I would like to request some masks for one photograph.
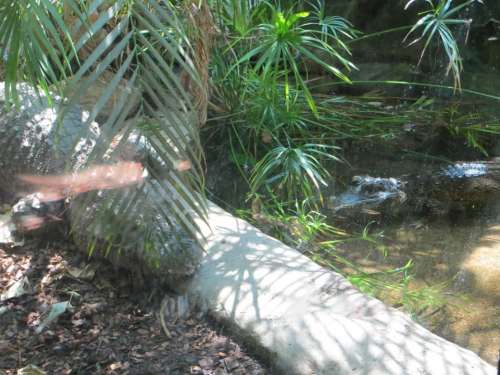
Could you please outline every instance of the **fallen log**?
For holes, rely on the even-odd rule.
[[[469,375],[493,375],[496,370],[473,353],[431,333],[407,315],[357,290],[344,277],[317,264],[307,257],[262,232],[243,220],[236,218],[210,202],[207,215],[212,227],[206,233],[207,240],[206,253],[199,270],[189,284],[188,291],[192,294],[202,296],[212,316],[226,323],[269,359],[277,368],[271,373],[293,375],[315,374],[322,375],[378,375],[421,374],[444,375],[454,374]]]

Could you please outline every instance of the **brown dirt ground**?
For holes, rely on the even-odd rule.
[[[171,340],[165,335],[158,317],[159,302],[146,302],[147,298],[131,291],[130,282],[102,263],[90,263],[75,251],[70,244],[57,242],[46,244],[33,243],[15,248],[0,248],[0,296],[15,282],[27,276],[30,285],[29,292],[21,296],[0,301],[0,374],[16,374],[18,370],[32,364],[49,374],[174,374],[257,375],[270,373],[261,364],[247,355],[237,343],[222,333],[222,329],[206,320],[192,319],[165,322],[172,335]],[[66,311],[50,324],[38,335],[36,330],[49,314],[52,304],[69,300],[73,308]]]

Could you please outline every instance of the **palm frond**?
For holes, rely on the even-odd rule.
[[[78,104],[91,93],[95,99],[86,122],[87,126],[99,118],[101,122],[99,139],[88,158],[87,164],[107,162],[119,159],[130,145],[141,153],[149,156],[144,162],[147,175],[143,186],[97,195],[89,194],[73,207],[84,210],[94,207],[94,212],[101,212],[114,218],[106,233],[102,233],[102,216],[82,213],[72,215],[91,233],[93,229],[111,244],[109,248],[126,244],[130,249],[130,225],[140,232],[137,237],[144,243],[137,248],[145,249],[153,237],[158,255],[170,251],[171,242],[163,240],[179,229],[195,238],[201,233],[195,224],[195,217],[205,217],[205,202],[203,197],[202,158],[195,111],[190,96],[179,80],[180,71],[185,72],[195,84],[199,83],[196,67],[190,59],[194,54],[177,11],[170,1],[94,0],[87,8],[75,0],[64,1],[66,8],[55,6],[51,0],[4,1],[0,7],[0,43],[7,58],[7,81],[14,96],[16,80],[23,79],[48,91],[51,85],[61,83],[65,98],[58,111],[62,119],[71,107]],[[70,28],[61,17],[69,14],[76,21]],[[189,170],[175,168],[181,161],[190,166]],[[100,92],[93,92],[102,80],[107,83]],[[157,225],[159,221],[169,224],[170,229]],[[82,55],[83,49],[91,52]]]
[[[41,88],[49,96],[49,86],[56,85],[71,72],[71,63],[68,57],[74,48],[70,28],[65,23],[62,17],[62,11],[53,0],[20,0],[18,1],[0,1],[0,55],[5,61],[6,96],[9,101],[17,97],[16,82],[25,80],[37,88]],[[72,0],[66,2],[72,7],[79,9],[77,2]],[[80,12],[75,15],[80,18]]]
[[[446,73],[452,72],[454,80],[454,87],[461,89],[461,74],[463,67],[460,51],[457,41],[450,27],[454,25],[464,25],[469,28],[471,20],[456,18],[451,17],[464,8],[476,2],[482,3],[482,0],[468,0],[458,5],[452,7],[453,0],[439,0],[436,2],[433,0],[426,0],[429,8],[408,32],[403,41],[405,41],[420,28],[422,29],[421,35],[408,44],[411,45],[424,40],[424,45],[421,52],[418,64],[420,64],[426,52],[434,39],[438,39],[442,46],[448,59],[448,65]],[[409,0],[404,9],[408,9],[416,0]]]
[[[116,1],[106,13],[119,15],[119,20],[90,56],[81,65],[69,87],[79,86],[78,90],[70,89],[67,102],[78,102],[103,74],[112,72],[113,77],[96,102],[88,121],[93,121],[117,88],[119,83],[128,75],[131,90],[122,92],[121,103],[133,102],[134,90],[140,92],[140,106],[123,106],[115,116],[111,115],[103,126],[103,135],[99,147],[95,148],[89,162],[100,161],[109,150],[111,143],[118,134],[134,134],[137,147],[153,156],[145,166],[150,177],[145,180],[145,190],[138,194],[137,188],[122,193],[132,195],[125,200],[139,200],[137,208],[128,211],[113,204],[113,198],[105,199],[108,210],[113,206],[115,217],[139,216],[143,224],[150,228],[163,228],[157,224],[160,218],[174,229],[178,226],[192,238],[198,234],[192,215],[205,217],[204,202],[201,195],[203,189],[200,145],[197,130],[196,114],[193,108],[190,97],[180,82],[179,71],[187,72],[195,83],[197,76],[194,65],[190,59],[190,44],[173,7],[168,1]],[[161,237],[167,234],[156,231],[151,235],[157,237],[156,245],[165,245],[165,249],[157,249],[160,253],[171,252],[168,246],[169,242],[161,241]],[[188,171],[177,171],[176,163],[188,159],[193,167]],[[119,153],[120,147],[130,142],[130,136],[123,136],[111,155]],[[96,35],[99,31],[94,22],[90,28]],[[123,125],[131,122],[135,124],[127,128]],[[124,200],[119,194],[115,199]]]
[[[304,144],[296,147],[290,146],[277,146],[270,150],[256,165],[250,180],[253,195],[260,189],[265,186],[269,187],[276,186],[279,191],[285,190],[288,194],[289,200],[295,200],[306,197],[311,197],[316,194],[321,200],[321,188],[328,185],[327,180],[329,173],[319,160],[322,159],[329,159],[337,161],[339,160],[333,152],[337,147],[318,144]]]

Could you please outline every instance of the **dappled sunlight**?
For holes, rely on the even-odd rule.
[[[473,275],[474,279],[474,287],[478,289],[483,293],[487,295],[494,296],[500,300],[500,257],[497,255],[500,254],[500,225],[494,225],[489,227],[484,235],[480,238],[478,243],[464,260],[462,267]]]
[[[361,293],[339,274],[322,268],[303,255],[261,232],[249,224],[233,217],[214,205],[210,205],[209,218],[213,231],[208,243],[207,254],[200,271],[193,282],[192,287],[214,303],[212,307],[217,314],[229,318],[258,337],[262,344],[278,355],[277,362],[283,366],[293,365],[305,374],[320,369],[325,373],[386,374],[424,373],[441,374],[492,374],[493,368],[480,361],[475,354],[432,334],[426,329],[418,325],[403,313]]]
[[[214,2],[126,1],[96,1],[89,9],[76,0],[28,2],[8,0],[0,8],[2,55],[0,93],[0,139],[4,140],[0,162],[0,190],[19,200],[6,215],[14,229],[0,223],[0,237],[25,238],[66,234],[79,251],[107,257],[115,268],[129,272],[137,290],[148,289],[148,304],[156,293],[182,294],[174,299],[199,305],[201,315],[209,312],[232,323],[238,332],[265,345],[272,363],[285,374],[491,375],[500,343],[498,305],[500,294],[500,226],[492,226],[485,217],[464,226],[464,220],[497,204],[500,193],[500,123],[496,45],[500,28],[492,17],[500,8],[480,0],[452,0],[388,2],[380,1],[274,1]],[[258,225],[261,231],[205,200],[205,193]],[[45,259],[53,273],[40,281],[43,288],[66,267],[60,259]],[[164,323],[164,302],[159,314],[166,337],[173,338]],[[242,369],[227,364],[224,358],[224,372],[235,374]],[[206,373],[197,357],[191,372]],[[352,228],[362,229],[360,234],[350,239]],[[262,232],[275,234],[292,248]]]
[[[379,250],[365,241],[350,241],[338,247],[339,254],[354,262],[367,272],[378,272],[399,267],[410,259],[414,261],[408,290],[414,291],[420,302],[413,303],[409,308],[415,315],[415,319],[433,332],[460,345],[469,348],[491,363],[496,360],[500,343],[500,324],[498,288],[500,287],[498,256],[500,249],[500,227],[495,223],[496,219],[477,218],[454,226],[447,220],[436,220],[417,227],[411,223],[384,226],[384,236],[380,241],[388,251],[387,256],[383,256]],[[402,291],[382,291],[378,296],[388,303],[402,300]],[[339,265],[344,272],[350,272],[349,266]],[[419,296],[419,290],[429,291]],[[427,300],[431,307],[424,307]]]

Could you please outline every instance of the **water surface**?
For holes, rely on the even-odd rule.
[[[341,245],[339,251],[343,256],[355,261],[368,271],[380,271],[402,266],[412,258],[414,262],[411,288],[442,285],[441,294],[445,302],[444,306],[415,313],[415,319],[435,333],[460,345],[471,349],[492,364],[496,364],[500,347],[500,218],[490,219],[476,218],[455,225],[448,220],[430,221],[418,221],[384,227],[381,242],[389,253],[385,257],[379,247],[369,246],[366,241],[353,241]],[[387,302],[393,302],[390,295],[380,295]],[[350,271],[345,266],[344,271]]]

